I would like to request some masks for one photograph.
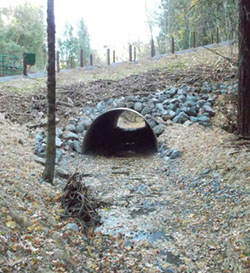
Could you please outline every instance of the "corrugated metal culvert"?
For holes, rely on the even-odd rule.
[[[156,153],[158,149],[157,139],[152,129],[143,116],[137,112],[133,110],[125,108],[116,108],[118,109],[113,109],[106,112],[95,119],[89,128],[84,139],[82,151],[84,154],[88,154],[110,156],[129,156],[151,154]]]

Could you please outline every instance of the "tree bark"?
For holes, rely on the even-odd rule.
[[[56,132],[56,89],[55,66],[55,31],[54,8],[54,0],[47,0],[47,24],[48,46],[48,67],[47,90],[48,110],[47,108],[48,114],[47,133],[46,158],[45,166],[44,170],[43,175],[44,180],[52,184],[53,184],[55,164],[56,152],[55,138]]]
[[[239,78],[238,101],[238,105],[237,128],[237,132],[240,137],[245,138],[250,138],[250,0],[240,0],[239,3]]]

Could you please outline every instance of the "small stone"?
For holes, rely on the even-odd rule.
[[[74,149],[74,141],[72,140],[68,140],[67,143],[70,148]]]
[[[173,120],[173,122],[178,123],[183,123],[188,120],[189,120],[189,116],[184,112],[180,112]]]
[[[204,100],[199,100],[197,103],[199,107],[202,107],[206,102],[206,100],[202,99]]]
[[[57,128],[56,131],[56,136],[59,138],[61,138],[63,134],[63,130],[59,128]]]
[[[79,139],[78,135],[72,132],[67,132],[64,137],[66,140],[78,140]]]
[[[157,137],[161,135],[164,131],[165,130],[165,126],[162,124],[160,124],[156,126],[153,128],[153,130]]]
[[[208,113],[209,115],[213,117],[214,115],[215,117],[215,112],[210,105],[207,104],[203,105],[203,107],[204,111]]]
[[[36,143],[35,148],[35,155],[36,155],[40,157],[45,157],[46,155],[46,144],[44,143]]]
[[[73,142],[73,149],[78,153],[82,153],[82,149],[81,144],[79,141],[75,140]]]
[[[143,107],[143,104],[140,102],[136,102],[134,105],[134,110],[138,112],[141,112]]]
[[[81,120],[79,120],[77,127],[77,132],[78,134],[82,134],[85,128],[84,122]]]
[[[145,106],[142,111],[141,113],[144,117],[146,114],[151,114],[153,109],[152,107],[146,106]]]
[[[172,96],[176,94],[178,90],[176,87],[172,87],[171,89],[167,90],[167,94],[170,94]]]
[[[68,179],[70,175],[65,169],[60,168],[56,168],[56,174],[59,178],[60,177],[64,179]]]
[[[178,98],[179,101],[184,102],[186,101],[186,96],[184,95],[180,95]]]
[[[192,121],[188,120],[184,122],[184,125],[187,126],[187,127],[192,125],[194,123]]]
[[[84,118],[80,118],[80,120],[83,125],[86,131],[88,128],[89,128],[92,123],[92,122],[91,118],[87,117],[82,117]]]
[[[106,103],[103,101],[102,101],[98,103],[96,107],[97,111],[101,113],[103,113],[106,109]]]
[[[57,164],[61,161],[62,157],[62,153],[63,154],[61,149],[56,149],[56,155],[55,164]]]
[[[209,117],[205,115],[202,115],[198,117],[198,120],[199,124],[203,125],[205,127],[209,127],[210,125],[210,118]]]
[[[134,106],[134,102],[128,102],[124,105],[126,105],[126,108],[133,109]]]
[[[172,152],[170,156],[170,159],[175,159],[181,156],[182,154],[182,152],[178,150],[172,150]]]
[[[157,123],[152,119],[148,120],[147,121],[147,122],[151,128],[155,128],[153,127],[157,126]]]
[[[35,143],[42,142],[45,137],[45,136],[44,132],[37,132],[35,136]]]
[[[172,104],[169,104],[167,108],[168,108],[169,111],[174,111],[174,113],[177,109],[177,106],[176,105],[171,103]]]
[[[79,232],[79,228],[77,224],[73,223],[69,223],[66,225],[66,229],[76,231],[74,232]]]
[[[45,165],[45,158],[43,158],[37,156],[37,158],[36,156],[34,160],[36,160],[34,161],[42,165]]]
[[[76,129],[75,125],[71,124],[70,123],[67,127],[66,125],[66,130],[70,131],[71,132],[76,133]]]
[[[63,143],[59,137],[57,136],[56,135],[55,144],[56,142],[56,147],[59,148],[61,147]]]

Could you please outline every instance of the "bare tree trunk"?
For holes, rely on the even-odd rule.
[[[246,138],[250,138],[250,0],[240,0],[239,3],[239,79],[238,102],[238,117],[237,132],[240,137]]]
[[[43,175],[44,180],[52,184],[53,184],[55,164],[56,152],[55,140],[56,128],[56,120],[55,116],[56,112],[56,89],[55,66],[55,31],[54,8],[54,0],[47,0],[47,24],[48,46],[48,70],[47,89],[48,111],[48,118],[47,131],[48,131],[46,151],[46,160]]]

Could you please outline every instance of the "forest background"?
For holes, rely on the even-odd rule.
[[[148,9],[145,0],[145,7],[147,14],[147,20],[145,23],[149,31],[148,43],[143,42],[138,40],[133,42],[133,46],[137,48],[137,58],[144,58],[150,55],[150,47],[152,40],[154,41],[156,54],[160,54],[167,53],[170,49],[172,37],[174,38],[176,51],[193,47],[194,33],[197,46],[208,44],[218,41],[233,40],[238,38],[238,1],[234,0],[161,0],[159,6],[154,10]],[[25,2],[24,4],[0,9],[0,54],[13,55],[17,56],[21,58],[24,52],[36,53],[36,68],[41,70],[46,68],[47,60],[46,30],[45,11],[40,7],[32,5],[32,2]],[[63,67],[75,67],[79,65],[80,51],[83,50],[84,65],[89,65],[89,55],[93,54],[95,64],[100,64],[104,61],[99,53],[95,50],[91,48],[91,33],[88,32],[88,28],[83,17],[75,26],[69,23],[65,23],[63,35],[57,38],[57,48],[60,53]],[[119,52],[118,55],[123,56],[129,55],[126,52]],[[125,49],[129,46],[125,44]]]

